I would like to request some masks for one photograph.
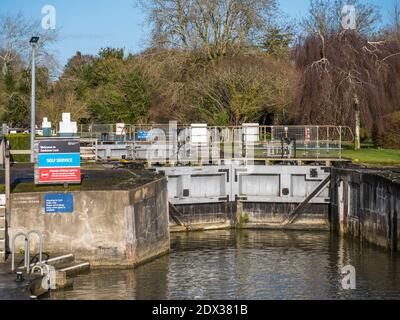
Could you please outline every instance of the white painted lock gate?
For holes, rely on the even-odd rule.
[[[157,172],[164,172],[168,180],[168,187],[169,201],[175,205],[228,202],[233,201],[271,203],[300,203],[317,189],[330,174],[330,168],[318,166],[251,166],[232,164],[230,165],[195,167],[184,167],[156,168]],[[329,184],[327,184],[309,203],[329,203]]]

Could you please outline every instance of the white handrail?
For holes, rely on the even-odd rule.
[[[28,244],[28,239],[25,233],[21,232],[14,235],[14,236],[11,243],[12,260],[11,271],[14,272],[15,270],[15,242],[18,237],[23,236],[24,238],[24,245],[25,249],[24,256],[24,267],[27,267],[27,264],[29,264],[29,260],[27,263],[27,252],[29,251]]]
[[[14,236],[12,240],[11,246],[12,260],[11,271],[14,272],[15,270],[15,242],[17,238],[23,236],[24,238],[24,246],[25,250],[24,255],[24,268],[26,268],[28,274],[30,270],[30,236],[34,234],[36,234],[39,238],[39,263],[42,263],[43,259],[43,237],[41,232],[40,231],[32,230],[34,231],[30,231],[26,234],[22,232],[20,232],[15,235]]]
[[[27,236],[28,246],[28,251],[27,256],[28,260],[27,269],[27,273],[29,273],[30,269],[30,249],[29,251],[30,245],[29,247],[30,241],[30,236],[34,234],[36,234],[39,238],[39,263],[42,263],[43,251],[43,237],[41,232],[39,231],[33,230],[29,232],[28,232]]]

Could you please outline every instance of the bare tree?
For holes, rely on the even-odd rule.
[[[392,26],[391,31],[397,40],[398,41],[400,42],[400,1],[398,0],[396,0],[394,3],[392,14]]]
[[[40,21],[31,21],[25,18],[21,12],[16,15],[6,15],[0,16],[0,66],[2,69],[3,73],[6,73],[11,65],[18,62],[28,62],[31,53],[29,41],[32,36],[39,36],[40,38],[38,54],[38,61],[49,69],[54,69],[56,66],[56,62],[48,47],[57,40],[58,30],[42,30]]]
[[[308,15],[302,20],[301,25],[304,31],[308,34],[314,34],[325,35],[334,32],[339,32],[342,28],[341,22],[342,20],[342,10],[345,5],[354,5],[356,10],[356,27],[358,32],[364,35],[370,35],[375,31],[377,24],[381,19],[381,16],[378,7],[372,4],[367,3],[363,3],[358,0],[310,0],[310,7]]]
[[[142,6],[148,11],[150,23],[153,27],[153,43],[154,47],[171,48],[182,48],[186,50],[203,49],[211,60],[224,55],[231,49],[250,45],[270,23],[271,18],[277,9],[276,0],[153,0],[149,1],[141,1]]]
[[[297,82],[298,75],[294,67],[287,64],[278,62],[273,59],[260,55],[222,58],[219,63],[208,68],[207,72],[194,78],[188,85],[188,98],[186,112],[189,121],[203,121],[216,125],[239,125],[246,122],[253,121],[257,122],[266,115],[274,114],[275,118],[283,121],[288,120],[293,97],[292,85]]]
[[[69,87],[65,88],[65,83],[59,82],[51,86],[50,92],[51,94],[47,97],[38,105],[38,109],[39,119],[43,117],[48,117],[49,121],[56,125],[60,119],[60,115],[64,112],[70,112],[73,118],[79,120],[89,117],[89,115],[86,104],[83,102],[78,100],[74,91],[70,90]]]

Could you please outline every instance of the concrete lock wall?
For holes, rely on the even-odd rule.
[[[222,229],[235,228],[237,221],[237,212],[236,203],[232,202],[226,202],[222,203],[209,203],[178,205],[176,207],[181,214],[182,221],[193,231],[198,230]],[[170,223],[171,231],[173,232],[186,231],[186,227],[178,226],[171,218]]]
[[[93,266],[133,266],[146,261],[169,251],[170,243],[168,224],[168,207],[166,179],[163,178],[132,190],[94,191],[86,191],[72,192],[74,199],[74,211],[70,213],[45,213],[44,196],[49,193],[34,193],[12,194],[11,201],[11,217],[8,231],[10,240],[18,231],[26,232],[30,230],[37,230],[42,232],[44,237],[44,249],[52,254],[73,253],[79,259],[89,260]],[[38,252],[38,241],[32,241],[31,252]],[[17,242],[17,251],[23,248],[23,238]]]
[[[221,229],[238,227],[243,229],[278,228],[308,230],[330,230],[329,215],[329,204],[309,204],[297,220],[292,224],[285,226],[280,225],[288,218],[290,213],[297,207],[297,204],[291,203],[265,203],[245,202],[239,201],[237,202],[200,204],[190,205],[177,205],[176,207],[181,214],[182,221],[193,230]],[[175,222],[171,219],[171,231],[185,231],[185,228],[177,226]]]
[[[295,210],[298,204],[292,203],[264,203],[244,202],[239,205],[242,218],[243,228],[258,228],[262,227],[274,229],[280,227],[280,225],[288,219],[290,214]],[[321,204],[312,203],[307,205],[296,221],[283,227],[286,229],[311,230],[330,230],[329,215],[329,203]]]
[[[400,184],[382,175],[381,172],[375,172],[367,170],[359,170],[333,169],[332,173],[331,202],[331,216],[333,229],[339,233],[361,239],[380,246],[396,252],[400,246],[400,231],[399,227],[400,221]]]

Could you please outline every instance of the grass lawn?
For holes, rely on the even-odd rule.
[[[369,166],[386,167],[384,166],[400,167],[400,150],[383,149],[365,148],[361,149],[360,151],[356,151],[351,149],[346,148],[343,152],[343,157],[352,159],[354,163],[363,164]]]

